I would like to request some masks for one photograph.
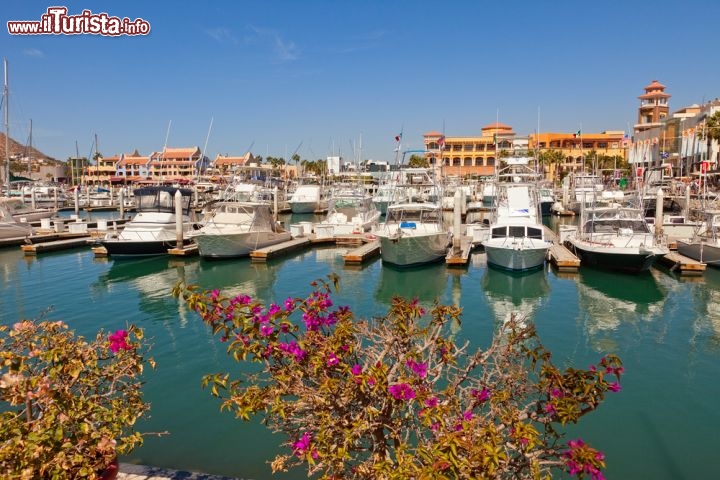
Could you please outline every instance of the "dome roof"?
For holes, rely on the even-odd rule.
[[[502,130],[510,132],[512,131],[512,127],[508,125],[504,124],[500,122],[495,122],[485,126],[481,129],[482,131],[489,130]]]

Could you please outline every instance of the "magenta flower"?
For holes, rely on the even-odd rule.
[[[419,363],[411,359],[406,362],[406,366],[412,370],[418,377],[423,378],[427,377],[427,363],[423,362]]]
[[[613,392],[619,392],[621,389],[621,387],[619,383],[618,382],[614,382],[608,386],[608,390],[612,391]]]
[[[300,439],[293,443],[292,447],[294,454],[298,457],[302,456],[309,450],[311,441],[311,433],[305,432]]]
[[[427,407],[432,408],[437,406],[438,405],[438,401],[437,397],[433,396],[426,399],[425,402],[424,402]]]
[[[362,368],[359,364],[355,364],[351,369],[351,371],[354,376],[358,376],[362,374]]]
[[[481,403],[486,401],[490,399],[491,394],[490,390],[485,387],[480,391],[475,390],[477,389],[473,389],[471,392],[474,397]]]
[[[284,303],[284,307],[286,311],[289,311],[293,310],[294,306],[294,299],[290,297],[288,297],[285,301]]]
[[[278,348],[285,353],[290,354],[294,356],[296,361],[300,362],[306,357],[307,353],[293,340],[292,342],[288,343],[282,343],[282,342],[278,344]]]
[[[272,303],[268,309],[268,315],[272,316],[279,312],[281,309],[277,304],[273,303]]]
[[[214,302],[219,296],[220,295],[220,291],[216,289],[212,290],[210,297]]]
[[[549,393],[552,398],[561,398],[564,396],[562,391],[556,388],[552,388]]]
[[[266,337],[272,335],[274,332],[274,328],[270,325],[266,324],[262,324],[260,328],[260,333],[261,335]]]
[[[464,421],[468,421],[472,420],[473,416],[472,411],[468,410],[463,413],[463,419]]]
[[[551,403],[546,403],[543,407],[544,412],[550,414],[555,414],[556,412],[556,410],[553,404]]]
[[[395,399],[400,400],[410,400],[416,397],[416,393],[409,384],[403,383],[395,384],[388,387],[388,391]]]
[[[124,330],[117,330],[115,333],[108,336],[108,340],[111,342],[109,347],[112,352],[116,353],[121,350],[130,350],[131,346],[127,342],[128,332]]]
[[[328,354],[328,357],[326,362],[328,367],[337,365],[339,362],[339,360],[335,353],[332,352]]]
[[[236,296],[236,300],[237,302],[243,305],[247,305],[251,303],[252,301],[251,297],[247,295],[244,294]]]

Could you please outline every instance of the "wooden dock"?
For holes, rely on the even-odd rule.
[[[555,242],[548,250],[548,258],[552,265],[556,267],[559,271],[568,273],[573,272],[577,272],[580,266],[580,260],[569,250],[565,246]]]
[[[298,249],[305,248],[311,244],[311,239],[307,236],[300,237],[275,245],[250,252],[250,257],[252,262],[266,262],[268,259],[277,257]]]
[[[448,251],[446,258],[446,266],[457,267],[467,266],[472,248],[473,248],[472,242],[472,238],[467,236],[460,236],[460,245],[452,245]]]
[[[702,275],[706,269],[706,264],[682,255],[675,251],[671,251],[670,253],[664,256],[659,259],[660,263],[668,266],[670,271],[677,271],[682,276],[695,276]]]
[[[89,234],[87,235],[74,236],[71,238],[66,238],[58,240],[48,241],[37,243],[26,244],[21,246],[22,251],[24,252],[25,256],[35,256],[40,253],[64,250],[75,248],[88,246],[91,241]]]
[[[178,256],[182,257],[195,256],[199,254],[199,249],[197,243],[193,243],[179,247],[175,247],[168,249],[168,254],[172,256]]]
[[[361,264],[368,260],[377,256],[380,252],[380,242],[377,240],[373,240],[358,247],[346,253],[343,258],[346,265],[356,265]]]

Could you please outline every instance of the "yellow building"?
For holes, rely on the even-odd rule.
[[[433,131],[424,134],[425,156],[431,167],[441,167],[442,175],[472,175],[489,176],[495,174],[495,165],[500,151],[505,150],[512,151],[516,134],[510,126],[497,122],[481,128],[481,136],[446,136],[439,132]]]
[[[585,167],[585,160],[589,154],[594,153],[599,156],[614,157],[625,161],[630,140],[625,135],[625,131],[604,131],[600,133],[585,133],[581,131],[574,133],[543,133],[530,135],[528,147],[532,151],[558,151],[563,160],[558,165],[544,165],[545,177],[549,180],[556,180],[562,172],[582,171]]]
[[[616,157],[625,161],[629,140],[623,131],[606,131],[599,133],[543,133],[520,137],[513,131],[512,127],[498,121],[481,128],[481,136],[447,136],[435,130],[424,134],[425,156],[431,167],[440,167],[443,176],[450,175],[468,176],[466,175],[487,176],[493,175],[499,158],[517,153],[524,155],[528,152],[558,151],[563,160],[558,165],[544,166],[546,178],[553,180],[562,172],[578,171],[584,169],[584,158],[592,152],[599,156]]]

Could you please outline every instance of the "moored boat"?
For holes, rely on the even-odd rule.
[[[566,246],[580,258],[581,264],[633,273],[648,271],[658,258],[669,253],[664,237],[659,237],[652,233],[644,218],[643,209],[611,205],[607,206],[584,208],[581,216],[580,229],[573,234],[568,235],[565,241]]]
[[[442,209],[438,203],[411,203],[388,205],[385,222],[379,225],[375,232],[380,242],[381,257],[383,262],[397,266],[405,267],[416,266],[441,260],[445,257],[452,238],[451,232],[443,225]]]
[[[545,230],[540,220],[540,208],[538,194],[534,181],[535,173],[528,166],[530,157],[510,157],[503,160],[507,165],[498,172],[498,178],[495,184],[496,188],[490,223],[489,236],[482,243],[487,255],[487,261],[489,265],[508,270],[521,271],[539,268],[544,264],[548,249],[553,244],[545,236]]]
[[[197,243],[200,256],[211,258],[225,258],[246,256],[255,250],[287,241],[292,238],[290,232],[284,230],[274,221],[270,206],[264,203],[235,201],[221,201],[214,204],[212,209],[205,217],[199,229],[191,233],[190,237]]]
[[[183,236],[183,245],[190,244],[189,234],[195,229],[195,223],[190,218],[192,194],[192,190],[163,186],[151,186],[135,189],[134,194],[137,209],[137,213],[125,226],[120,232],[108,233],[100,242],[110,257],[125,257],[158,255],[167,254],[168,249],[177,247],[177,223],[180,222]],[[181,219],[176,217],[175,196],[176,192],[180,192],[181,198]]]
[[[720,227],[720,210],[706,210],[705,215],[706,219],[703,225],[702,229],[698,229],[694,235],[690,237],[676,240],[678,253],[711,266],[716,267],[720,267],[720,239],[718,236],[718,230]]]

